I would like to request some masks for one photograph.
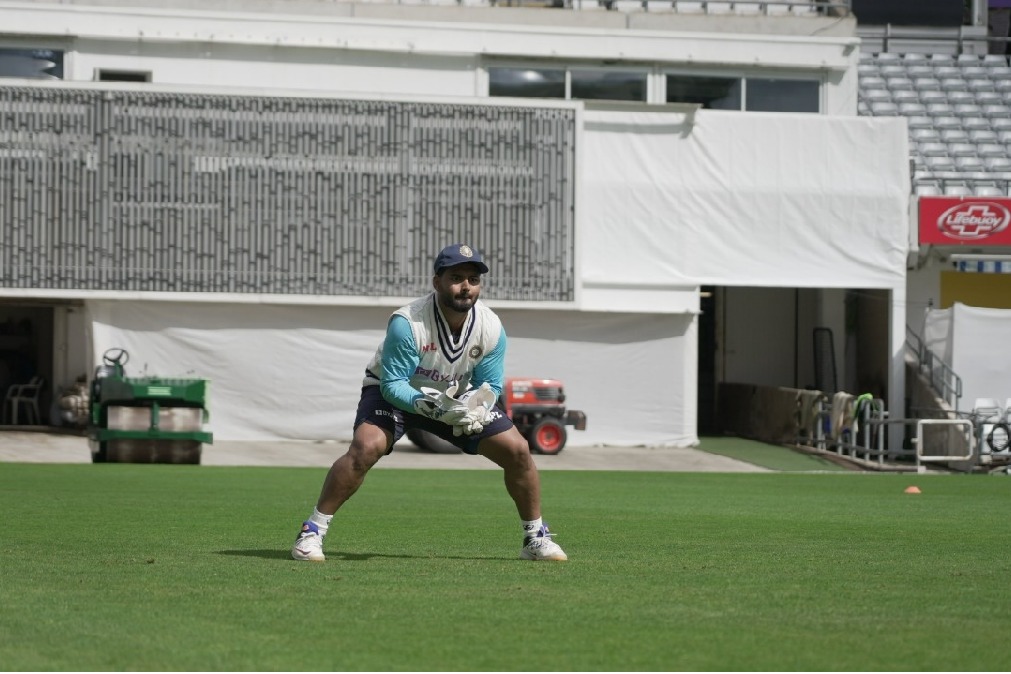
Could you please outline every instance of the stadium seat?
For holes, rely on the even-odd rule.
[[[946,172],[955,170],[954,162],[951,157],[944,155],[938,155],[936,156],[925,156],[925,168],[930,171],[935,173],[940,172]]]
[[[941,141],[948,143],[952,143],[969,142],[969,133],[958,126],[957,128],[951,128],[943,129],[939,132]]]
[[[981,115],[988,118],[1008,118],[1011,114],[1011,106],[1004,104],[987,104],[982,106]]]
[[[990,120],[990,125],[993,130],[998,132],[1011,129],[1011,118],[994,118]]]
[[[612,8],[618,11],[629,12],[639,11],[643,10],[643,4],[642,0],[613,0]]]
[[[968,85],[967,81],[961,78],[953,77],[946,77],[940,80],[940,86],[941,90],[946,92],[959,91],[968,91]]]
[[[996,133],[991,129],[974,129],[968,133],[968,140],[977,144],[988,143],[1005,142],[1007,141],[1000,141]]]
[[[956,64],[962,67],[967,67],[981,64],[982,61],[979,55],[973,54],[958,54],[955,60]]]
[[[935,117],[948,116],[954,116],[954,106],[953,106],[947,102],[938,102],[936,103],[930,103],[926,105],[927,114]]]
[[[996,85],[994,81],[988,78],[986,79],[972,79],[966,80],[966,86],[969,91],[973,92],[996,91]]]
[[[1007,145],[1011,145],[1011,129],[1007,129],[996,132],[997,138],[997,142]]]
[[[925,63],[921,64],[909,65],[905,67],[905,75],[913,79],[921,77],[934,77],[934,69],[929,65]]]
[[[972,189],[967,184],[959,182],[952,182],[950,181],[945,183],[943,190],[944,196],[972,196]]]
[[[963,128],[963,123],[960,118],[953,116],[942,116],[933,118],[933,124],[939,129],[950,129]]]
[[[954,57],[950,54],[944,54],[939,53],[935,54],[930,54],[929,61],[936,66],[939,65],[950,65],[954,64]]]
[[[869,104],[871,114],[875,116],[898,116],[898,106],[894,103],[890,101],[871,101]]]
[[[936,142],[940,141],[940,134],[936,129],[930,128],[915,128],[910,130],[909,134],[911,139],[921,143],[928,142]]]
[[[914,90],[910,89],[908,90],[892,90],[891,95],[892,101],[898,104],[906,102],[919,102],[919,94]]]
[[[862,90],[862,97],[869,102],[882,101],[891,101],[891,94],[887,89],[870,88]]]
[[[1007,68],[1009,65],[1007,57],[999,54],[987,54],[983,56],[982,63],[984,66],[992,68]]]
[[[973,101],[980,105],[1001,104],[1006,104],[1008,100],[1006,96],[996,91],[984,91],[969,95],[973,97]]]
[[[977,154],[981,157],[1005,157],[1009,156],[1008,148],[1005,146],[998,143],[983,143],[977,146]]]
[[[975,103],[958,103],[953,106],[953,111],[955,116],[964,117],[977,117],[982,116],[982,110],[981,106]]]
[[[959,78],[961,75],[961,71],[957,66],[949,65],[940,65],[933,68],[933,76],[939,79],[948,78]]]
[[[955,169],[960,172],[981,172],[985,167],[981,158],[976,155],[969,155],[967,156],[956,156],[954,159]]]
[[[892,63],[878,64],[877,68],[880,76],[887,78],[892,77],[907,77],[907,67],[903,64],[899,62]]]
[[[939,142],[923,142],[918,145],[919,153],[925,157],[948,157],[948,144]]]
[[[926,104],[940,102],[948,102],[948,95],[938,89],[932,90],[927,90],[922,90],[918,91],[920,102]]]
[[[885,88],[891,91],[914,91],[913,81],[904,75],[900,77],[885,77]]]
[[[978,156],[976,145],[971,143],[961,142],[955,142],[946,145],[948,153],[949,154],[954,157],[961,157],[970,156],[974,157]]]
[[[953,105],[969,103],[974,104],[979,104],[979,96],[968,91],[952,91],[946,95],[947,102]]]
[[[727,14],[734,13],[732,2],[718,1],[710,1],[706,3],[706,11],[710,14]]]
[[[918,91],[922,93],[928,91],[941,91],[941,80],[935,77],[923,77],[913,80],[913,85],[916,91]]]
[[[924,116],[914,116],[907,119],[907,126],[911,129],[921,128],[934,129],[933,119],[926,115]]]
[[[967,79],[991,79],[991,69],[984,67],[981,65],[973,65],[975,66],[961,68],[961,76]]]
[[[985,129],[990,128],[990,122],[987,118],[979,116],[970,116],[962,118],[962,128],[968,131],[976,129]]]
[[[910,117],[908,116],[923,115],[927,114],[925,105],[917,101],[911,101],[907,102],[898,102],[898,113],[903,116]]]
[[[995,80],[994,85],[994,91],[998,93],[1008,94],[1011,93],[1011,74],[1003,78]]]
[[[974,195],[982,197],[1005,197],[1005,191],[995,185],[983,185],[975,184],[973,187]]]
[[[925,181],[918,181],[914,186],[914,193],[918,196],[938,196],[942,194],[942,190],[939,184],[935,181]]]
[[[1011,157],[1003,156],[1005,157],[984,157],[984,164],[988,171],[992,173],[1002,173],[1011,172]]]

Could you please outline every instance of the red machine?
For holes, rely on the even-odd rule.
[[[582,411],[566,409],[564,388],[560,380],[513,377],[506,380],[499,402],[522,435],[526,436],[532,452],[549,455],[559,454],[567,442],[567,426],[571,426],[576,430],[586,430],[586,415]],[[420,448],[439,453],[455,453],[460,451],[456,446],[426,431],[411,429],[407,434],[409,439]]]

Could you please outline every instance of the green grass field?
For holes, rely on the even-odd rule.
[[[831,473],[712,474],[544,471],[545,515],[571,559],[566,563],[519,562],[518,522],[496,471],[376,470],[331,527],[325,564],[295,563],[287,555],[300,521],[311,508],[324,473],[320,469],[131,465],[0,465],[0,668],[7,670],[585,670],[917,670],[952,671],[1007,670],[1011,662],[1006,640],[1011,628],[1011,528],[1008,517],[1011,483],[1006,476],[926,476]],[[923,494],[903,494],[904,487],[916,483]]]

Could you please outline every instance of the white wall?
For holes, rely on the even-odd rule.
[[[591,20],[589,13],[544,9],[532,11],[515,8],[414,8],[385,5],[330,5],[291,3],[289,13],[261,3],[249,11],[237,11],[238,4],[208,2],[205,9],[151,6],[123,7],[5,2],[2,40],[68,50],[67,79],[92,80],[96,67],[152,71],[154,82],[321,89],[336,92],[442,95],[484,95],[484,81],[475,77],[475,66],[496,59],[520,59],[536,63],[628,63],[649,68],[658,79],[664,69],[689,67],[738,74],[770,73],[824,80],[824,112],[833,115],[856,114],[858,44],[849,19],[821,24],[808,35],[764,33],[770,25],[815,26],[804,18],[740,22],[710,16],[709,29],[671,17],[659,21],[643,14],[627,21],[613,13],[601,13],[602,20]]]
[[[81,40],[70,61],[66,79],[88,81],[96,78],[99,69],[150,72],[153,83],[201,86],[256,87],[279,89],[326,90],[345,93],[397,94],[407,96],[429,95],[474,96],[479,94],[478,57],[474,55],[447,56],[434,54],[423,55],[393,52],[355,52],[331,49],[311,49],[281,46],[268,48],[256,45],[210,44],[187,43],[175,45],[145,42],[128,43],[106,40]]]

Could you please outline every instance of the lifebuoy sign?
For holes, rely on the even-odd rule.
[[[1003,246],[1011,245],[1011,199],[930,197],[920,197],[919,202],[919,243],[924,244],[942,245]]]

